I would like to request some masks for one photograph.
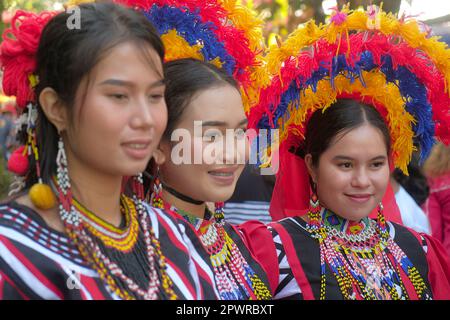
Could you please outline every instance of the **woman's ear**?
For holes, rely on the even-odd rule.
[[[47,86],[39,95],[39,102],[41,107],[48,120],[55,126],[58,132],[62,132],[67,128],[68,124],[68,117],[67,110],[61,102],[58,95],[55,90]]]
[[[312,180],[316,185],[317,183],[317,174],[315,166],[313,164],[312,154],[306,154],[304,160],[309,174]]]
[[[160,144],[153,153],[153,157],[157,166],[159,166],[163,165],[166,159],[164,152],[162,150]]]
[[[157,165],[160,166],[164,164],[167,160],[171,160],[166,157],[170,157],[172,150],[172,148],[170,142],[169,142],[163,138],[162,139],[158,146],[153,153],[153,157]]]

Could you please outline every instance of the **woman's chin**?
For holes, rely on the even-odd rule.
[[[222,192],[211,194],[208,197],[209,201],[212,202],[216,203],[217,202],[225,202],[229,200],[232,196],[233,192],[229,192],[224,191],[226,192]]]
[[[359,221],[369,216],[372,211],[371,209],[370,211],[366,209],[367,210],[359,210],[353,211],[350,215],[348,211],[342,214],[337,213],[338,215],[347,220],[354,221]]]
[[[143,164],[145,163],[141,164],[135,164],[128,166],[130,167],[125,168],[121,171],[123,176],[135,176],[139,174],[144,172],[146,168],[147,164]]]

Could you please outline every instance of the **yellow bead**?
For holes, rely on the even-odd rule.
[[[33,185],[29,191],[29,196],[32,202],[38,209],[47,210],[53,208],[56,204],[56,199],[54,193],[48,185],[39,183]]]

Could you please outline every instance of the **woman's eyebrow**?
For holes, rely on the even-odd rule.
[[[227,122],[219,121],[205,121],[203,122],[202,123],[202,127],[216,127],[227,126]]]
[[[116,79],[108,79],[98,84],[102,86],[105,85],[110,85],[126,87],[133,87],[136,85],[133,82],[124,80]],[[167,83],[166,82],[165,79],[161,79],[152,83],[149,87],[152,88],[163,86]]]
[[[333,156],[333,160],[354,160],[354,158],[347,156],[342,155],[338,155],[334,157]],[[379,160],[383,160],[387,159],[387,156],[381,155],[379,156],[377,156],[371,159],[371,161]]]

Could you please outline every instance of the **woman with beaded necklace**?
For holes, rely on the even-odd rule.
[[[194,232],[177,216],[149,206],[143,202],[143,188],[141,175],[159,142],[167,122],[167,112],[164,96],[165,83],[162,66],[164,51],[162,42],[154,28],[142,14],[115,4],[81,4],[71,12],[33,14],[19,11],[13,20],[11,29],[7,30],[1,48],[1,61],[4,72],[3,86],[7,94],[16,96],[19,107],[23,110],[22,123],[18,137],[25,145],[10,158],[9,169],[22,177],[16,183],[18,194],[0,206],[0,298],[8,299],[213,299],[217,297],[211,269],[201,256],[207,257]],[[123,192],[129,185],[132,190],[130,198]]]
[[[255,88],[262,79],[257,79],[255,73],[260,57],[262,41],[259,21],[245,8],[233,1],[130,1],[126,3],[142,10],[159,31],[167,53],[164,67],[167,84],[165,96],[168,108],[168,126],[155,154],[155,161],[150,164],[147,171],[153,179],[146,184],[152,194],[149,198],[153,206],[175,212],[192,224],[210,255],[217,287],[221,299],[230,300],[267,299],[271,297],[264,271],[249,251],[237,230],[224,219],[223,204],[233,193],[237,180],[243,169],[246,157],[246,142],[245,133],[247,121],[242,100],[256,99]],[[226,134],[231,132],[232,148],[225,148]],[[215,211],[210,209],[206,203],[215,203]],[[178,133],[185,133],[180,142]],[[184,146],[183,150],[178,152],[180,146]]]
[[[155,156],[158,171],[151,203],[156,207],[176,212],[194,226],[201,241],[209,253],[221,299],[227,300],[270,299],[270,293],[264,271],[248,250],[246,245],[235,227],[226,221],[223,210],[223,202],[230,198],[234,190],[237,180],[243,169],[244,161],[239,162],[238,158],[245,159],[245,131],[247,122],[236,82],[221,70],[198,60],[182,59],[165,63],[165,73],[167,81],[166,99],[169,112],[170,124],[164,134]],[[225,150],[212,156],[215,161],[209,164],[175,164],[171,157],[176,144],[169,139],[172,133],[181,130],[188,131],[192,139],[183,152],[190,148],[194,152],[203,151],[225,141],[226,131],[237,132],[233,138],[242,147],[231,150]],[[200,135],[196,134],[195,121],[201,121],[203,125],[199,129]],[[215,210],[212,212],[207,202],[215,203]],[[208,102],[216,99],[213,105]],[[237,158],[232,158],[233,152]]]
[[[335,11],[328,25],[316,26],[313,21],[295,32],[279,47],[272,47],[267,57],[267,70],[273,77],[271,83],[261,91],[259,104],[250,111],[249,127],[260,129],[276,128],[280,130],[280,146],[271,145],[272,154],[278,148],[280,159],[293,153],[297,158],[298,170],[305,174],[307,183],[295,196],[301,199],[309,194],[309,203],[303,203],[307,215],[287,216],[285,211],[276,213],[286,217],[267,226],[251,221],[241,227],[253,252],[268,272],[275,299],[348,299],[352,300],[423,299],[450,299],[450,262],[441,244],[433,238],[386,220],[381,202],[389,182],[390,166],[394,165],[405,171],[414,147],[412,142],[418,143],[423,159],[427,156],[436,137],[450,144],[449,115],[450,98],[448,91],[450,50],[442,43],[420,31],[417,22],[412,20],[399,20],[375,7],[371,7],[366,11]],[[280,167],[279,177],[290,180],[289,167]],[[288,198],[290,190],[281,189],[277,193]],[[378,207],[377,219],[368,218],[370,213]],[[289,181],[300,184],[302,180]]]

